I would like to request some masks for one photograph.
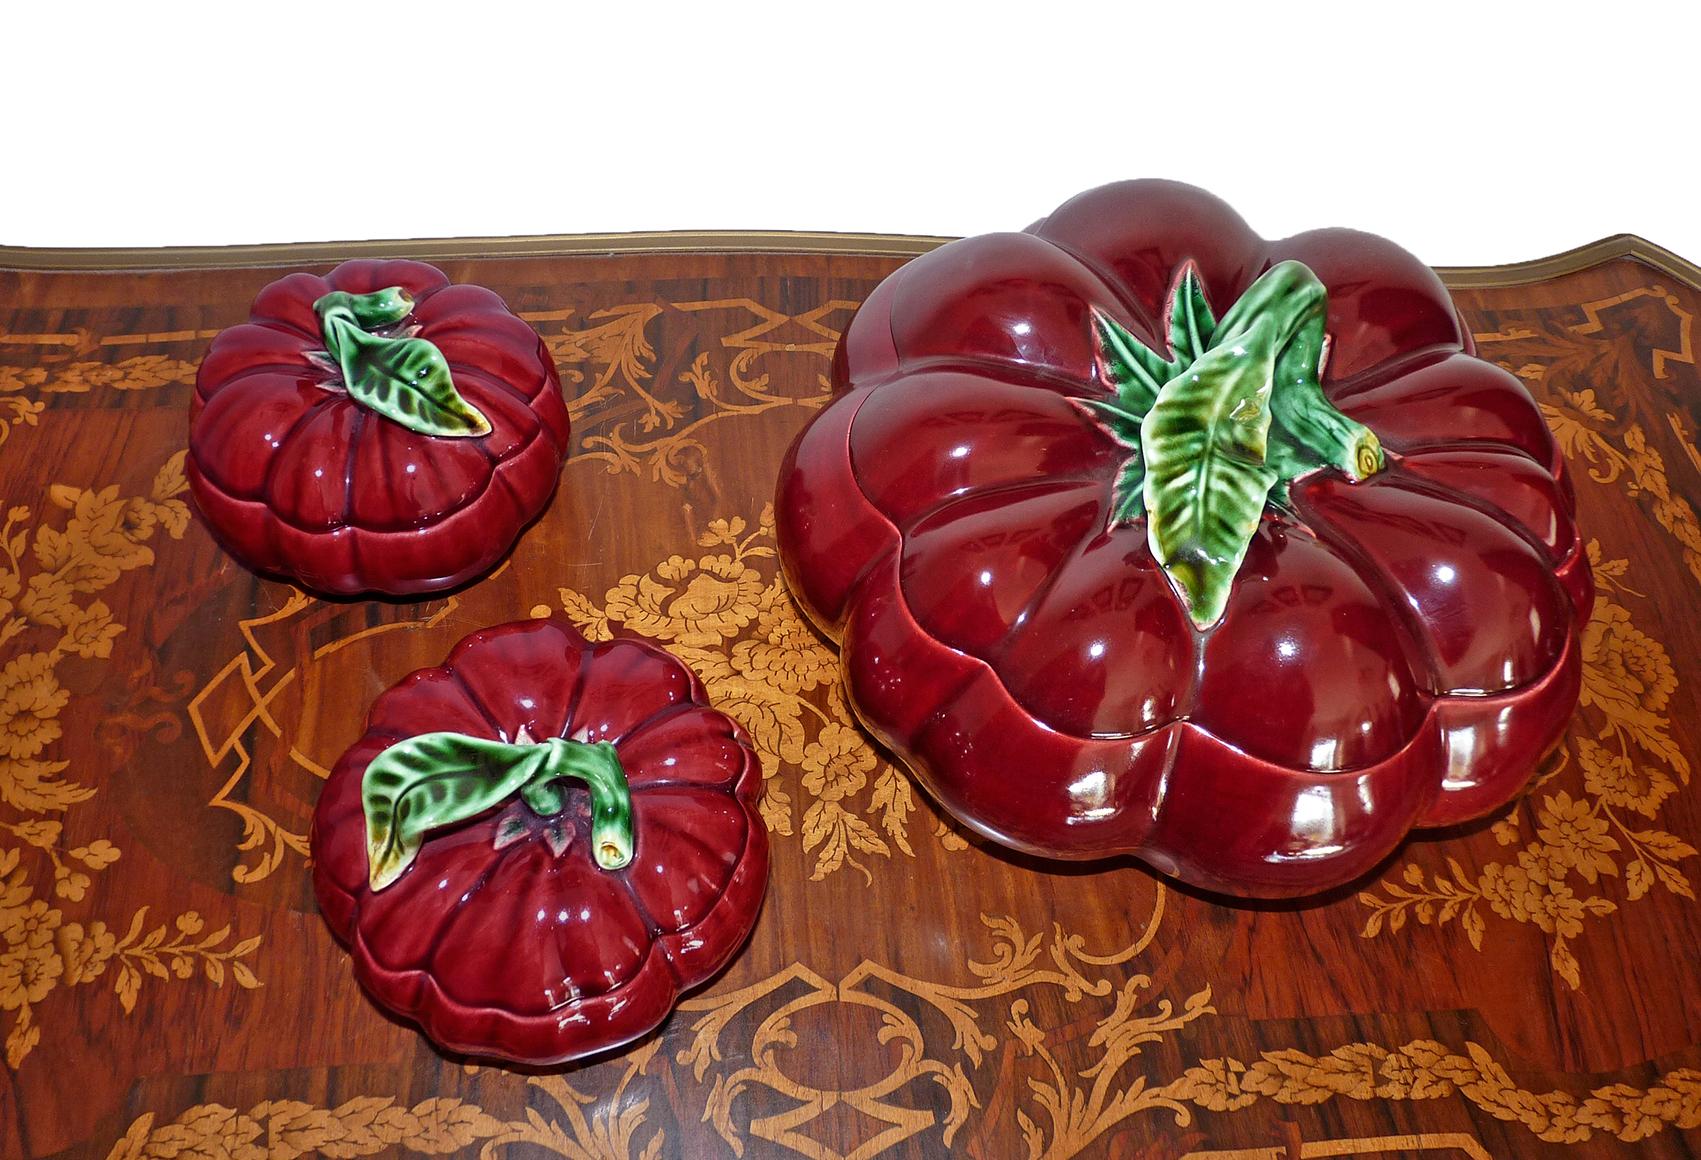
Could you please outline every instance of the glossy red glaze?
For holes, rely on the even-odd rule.
[[[1535,403],[1515,377],[1475,357],[1446,290],[1430,269],[1387,241],[1346,230],[1322,230],[1268,243],[1215,197],[1175,183],[1142,180],[1083,193],[1027,232],[968,238],[916,259],[883,282],[851,322],[834,360],[837,397],[798,438],[783,465],[776,500],[782,560],[792,591],[841,648],[851,697],[861,717],[952,813],[985,835],[1023,851],[1067,859],[1130,853],[1201,888],[1282,897],[1327,890],[1372,869],[1413,827],[1451,824],[1494,810],[1519,791],[1574,709],[1580,682],[1578,635],[1593,593],[1560,455]],[[1219,315],[1271,264],[1302,260],[1329,288],[1327,392],[1339,408],[1378,433],[1390,460],[1386,470],[1356,485],[1331,468],[1295,482],[1289,515],[1268,508],[1217,626],[1198,632],[1148,549],[1144,522],[1106,530],[1112,485],[1126,453],[1073,399],[1107,396],[1089,312],[1101,308],[1156,350],[1176,269],[1191,260]]]
[[[591,644],[565,623],[535,619],[483,630],[460,641],[443,666],[413,673],[375,700],[364,736],[336,764],[317,804],[312,835],[315,892],[329,927],[351,950],[357,978],[380,1006],[418,1023],[432,1040],[448,1050],[533,1064],[556,1064],[626,1043],[659,1026],[683,993],[716,973],[749,936],[766,890],[767,833],[754,808],[761,781],[758,759],[741,727],[709,706],[702,685],[683,663],[655,646],[631,639]],[[586,790],[568,791],[569,843],[556,854],[538,817],[517,801],[461,825],[429,833],[415,861],[393,885],[371,893],[360,785],[369,761],[400,739],[436,730],[507,741],[556,737],[613,743],[631,788],[635,850],[632,862],[619,872],[600,869],[592,859]],[[498,849],[498,826],[519,818],[530,833]]]
[[[256,299],[248,322],[219,333],[198,369],[186,467],[195,503],[223,547],[250,569],[292,578],[324,594],[349,595],[367,591],[404,595],[447,589],[477,576],[498,562],[552,496],[567,447],[569,423],[554,364],[536,333],[487,288],[449,282],[440,270],[415,261],[347,261],[323,277],[298,272],[267,285]],[[415,299],[414,312],[401,324],[437,345],[449,362],[456,389],[491,422],[491,433],[474,439],[419,435],[355,402],[339,385],[332,364],[314,356],[326,346],[312,303],[332,289],[362,294],[392,286],[403,286]]]

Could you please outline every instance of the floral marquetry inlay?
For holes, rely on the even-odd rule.
[[[156,540],[182,538],[188,524],[182,451],[160,466],[143,495],[125,495],[118,484],[98,488],[52,484],[40,518],[29,506],[11,506],[0,529],[0,657],[0,796],[15,816],[0,823],[10,842],[0,848],[0,1006],[9,1025],[5,1042],[6,1063],[17,1069],[40,1042],[61,990],[100,984],[108,988],[124,1014],[134,1011],[145,978],[182,980],[198,976],[217,987],[229,979],[244,989],[261,985],[250,961],[261,939],[235,937],[229,923],[210,929],[201,914],[185,909],[168,923],[151,922],[149,905],[117,917],[104,902],[104,877],[123,852],[110,838],[89,834],[82,807],[100,791],[60,754],[71,693],[60,681],[60,667],[74,660],[107,662],[125,628],[101,595],[127,574],[154,565]]]

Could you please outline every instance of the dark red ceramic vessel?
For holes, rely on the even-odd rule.
[[[570,427],[554,364],[536,333],[486,287],[452,283],[436,268],[413,261],[346,261],[326,276],[292,273],[261,290],[248,322],[220,332],[200,365],[192,408],[187,474],[196,505],[223,547],[250,569],[293,579],[332,596],[371,592],[404,595],[441,590],[474,578],[497,563],[553,496]],[[419,433],[357,402],[340,383],[314,303],[333,291],[366,294],[398,286],[413,299],[412,313],[386,332],[418,335],[442,351],[459,394],[487,418],[490,430],[477,438],[451,438]]]
[[[379,1005],[418,1024],[446,1050],[540,1065],[560,1063],[630,1042],[662,1023],[682,993],[715,974],[749,936],[766,890],[767,834],[754,808],[761,781],[758,760],[740,726],[708,706],[702,685],[684,664],[653,645],[625,638],[593,645],[564,623],[536,619],[483,630],[460,641],[442,666],[413,673],[376,699],[364,735],[340,758],[323,790],[313,822],[314,885],[321,911],[336,936],[350,947],[357,978]],[[543,817],[515,798],[461,824],[427,833],[415,859],[388,887],[371,890],[362,785],[369,763],[398,742],[442,730],[503,742],[557,738],[612,743],[630,788],[633,858],[622,870],[605,870],[594,860],[585,789],[570,790],[558,814]]]
[[[777,498],[779,540],[787,582],[816,622],[839,642],[856,711],[951,813],[990,838],[1025,852],[1072,860],[1127,853],[1200,888],[1245,895],[1288,896],[1327,890],[1371,870],[1414,827],[1444,826],[1487,814],[1514,797],[1560,734],[1579,696],[1579,632],[1594,595],[1560,455],[1532,399],[1515,377],[1478,357],[1441,281],[1412,256],[1379,237],[1332,229],[1266,242],[1219,200],[1186,185],[1140,180],[1080,194],[1026,232],[971,237],[918,258],[881,283],[852,321],[835,356],[836,398],[797,439],[782,467]],[[1328,289],[1323,393],[1381,439],[1386,467],[1357,483],[1331,468],[1299,477],[1284,509],[1265,508],[1219,623],[1199,630],[1152,557],[1143,520],[1119,527],[1108,516],[1115,476],[1128,454],[1077,401],[1108,397],[1095,309],[1161,352],[1173,286],[1190,263],[1219,314],[1274,263],[1303,261]]]

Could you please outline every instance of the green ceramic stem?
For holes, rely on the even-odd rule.
[[[436,345],[416,335],[382,335],[371,332],[401,322],[413,310],[413,300],[402,287],[392,287],[361,295],[334,290],[314,302],[329,357],[339,367],[345,387],[357,403],[417,433],[445,437],[476,437],[489,433],[491,426],[484,415],[460,396],[445,357]]]
[[[1257,281],[1240,302],[1259,295],[1270,300],[1269,313],[1290,332],[1275,359],[1271,400],[1273,452],[1269,458],[1278,471],[1282,499],[1289,483],[1305,472],[1324,467],[1335,467],[1357,482],[1381,470],[1385,460],[1378,440],[1370,429],[1340,413],[1325,397],[1320,379],[1326,340],[1327,291],[1313,272],[1299,262],[1282,262]]]
[[[591,835],[596,861],[604,870],[617,870],[630,863],[635,846],[629,785],[613,745],[607,742],[585,743],[555,738],[543,743],[551,749],[551,756],[543,771],[523,788],[520,795],[533,812],[546,817],[560,812],[566,806],[559,780],[578,780],[587,786],[590,799]]]
[[[427,833],[474,818],[518,796],[537,815],[548,817],[565,809],[567,799],[557,783],[563,780],[581,780],[590,791],[592,856],[603,870],[619,870],[631,862],[635,842],[629,786],[613,745],[606,742],[588,743],[555,738],[540,742],[508,743],[451,732],[438,732],[409,737],[375,756],[362,777],[362,803],[366,823],[370,888],[378,892],[397,880],[416,857]]]
[[[1326,341],[1327,292],[1319,278],[1301,262],[1278,263],[1252,284],[1215,326],[1207,351],[1185,369],[1190,373],[1218,376],[1224,390],[1233,391],[1227,380],[1249,371],[1268,382],[1267,400],[1272,423],[1271,438],[1280,440],[1290,458],[1276,464],[1284,486],[1304,472],[1327,466],[1336,467],[1355,480],[1366,478],[1384,466],[1379,443],[1370,429],[1344,415],[1326,399],[1319,380]]]
[[[339,291],[329,292],[314,303],[314,309],[324,325],[328,314],[350,317],[361,330],[373,330],[401,322],[413,309],[415,299],[402,287],[398,286],[360,295]]]
[[[1178,277],[1168,320],[1168,359],[1149,348],[1105,314],[1095,314],[1095,328],[1115,399],[1084,400],[1111,436],[1130,450],[1113,492],[1112,525],[1146,518],[1149,546],[1185,601],[1194,624],[1204,630],[1219,620],[1266,503],[1286,503],[1289,485],[1302,474],[1331,466],[1357,482],[1382,469],[1385,459],[1374,432],[1339,412],[1325,397],[1319,377],[1326,346],[1327,290],[1311,270],[1297,261],[1278,263],[1252,284],[1219,321],[1213,319],[1191,265]]]

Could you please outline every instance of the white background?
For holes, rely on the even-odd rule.
[[[1077,190],[1120,177],[1162,174],[1216,190],[1268,236],[1334,223],[1386,233],[1434,264],[1487,264],[1533,258],[1626,230],[1701,260],[1701,190],[1693,62],[1701,47],[1701,5],[1441,3],[1096,5],[1050,0],[1009,7],[802,1],[790,5],[563,3],[537,10],[473,0],[450,6],[366,0],[334,5],[39,4],[9,11],[0,30],[0,244],[118,246],[698,228],[751,228],[964,234],[1025,225]]]

